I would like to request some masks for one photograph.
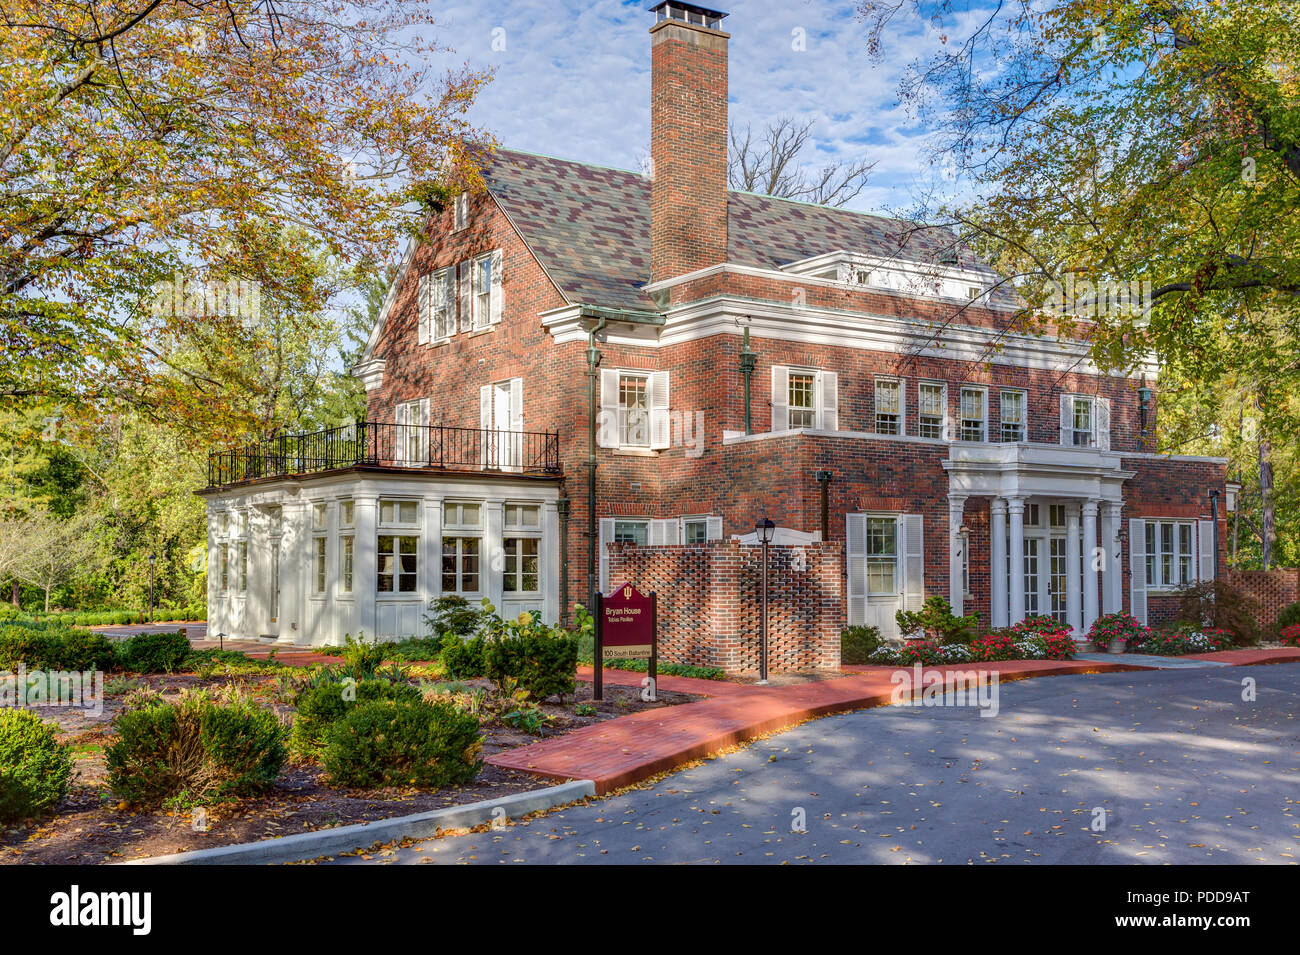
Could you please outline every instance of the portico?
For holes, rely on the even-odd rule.
[[[963,528],[967,505],[971,498],[989,497],[989,601],[991,624],[996,627],[1012,625],[1032,614],[1048,615],[1067,623],[1081,641],[1100,614],[1118,612],[1122,605],[1122,547],[1120,537],[1123,483],[1134,474],[1120,469],[1120,455],[1097,449],[1013,444],[953,445],[943,465],[949,476],[950,601],[957,613],[963,612],[963,579],[970,571]]]

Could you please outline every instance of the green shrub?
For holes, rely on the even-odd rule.
[[[1179,606],[1177,623],[1194,630],[1206,628],[1225,631],[1236,646],[1256,645],[1264,635],[1259,623],[1261,608],[1255,599],[1223,580],[1211,580],[1186,586],[1179,591]]]
[[[345,644],[342,655],[346,669],[354,680],[365,680],[373,677],[377,668],[383,663],[385,656],[384,646],[377,641],[366,642],[364,635],[355,640],[350,635],[345,635]]]
[[[1279,633],[1286,627],[1300,624],[1300,602],[1296,602],[1285,607],[1281,610],[1274,625],[1275,630]]]
[[[109,787],[127,802],[138,805],[194,805],[262,793],[272,786],[286,759],[285,731],[276,715],[244,699],[221,704],[200,693],[187,693],[175,704],[151,705],[119,715],[114,723],[119,737],[105,752]]]
[[[725,680],[726,671],[716,666],[684,664],[658,660],[657,665],[657,674],[663,676],[676,676],[710,680]],[[649,668],[649,660],[642,658],[607,658],[604,663],[604,668],[647,673]],[[594,633],[578,631],[578,662],[590,666],[594,665]]]
[[[440,662],[447,675],[453,679],[465,679],[484,675],[486,671],[485,649],[486,642],[483,636],[477,636],[467,640],[458,638],[446,640],[439,654]]]
[[[329,730],[323,760],[328,780],[332,785],[365,788],[384,786],[413,786],[433,788],[473,781],[483,764],[478,757],[482,744],[479,720],[449,704],[416,702],[375,702],[357,706]]]
[[[0,630],[0,669],[16,670],[21,663],[29,669],[49,668],[51,661],[55,661],[58,651],[58,637],[47,630],[15,625],[9,625]]]
[[[572,695],[575,691],[578,650],[578,638],[557,628],[553,631],[545,627],[538,629],[526,628],[515,634],[503,636],[487,643],[485,658],[487,675],[503,690],[507,681],[513,680],[534,699],[539,700],[552,696]]]
[[[429,630],[430,638],[442,642],[449,633],[464,638],[471,637],[477,633],[483,621],[483,610],[473,606],[464,597],[457,595],[446,595],[431,600],[429,607],[429,612],[424,615],[424,621]]]
[[[358,705],[381,701],[398,702],[414,702],[421,699],[420,691],[413,686],[381,680],[369,680],[358,682],[327,680],[298,692],[294,702],[296,712],[292,729],[292,743],[294,751],[305,757],[316,757],[320,755],[328,728]]]
[[[0,710],[0,823],[11,824],[26,818],[37,816],[56,805],[66,794],[72,775],[73,758],[69,747],[57,741],[55,726],[44,721],[28,710],[7,708]]]
[[[119,657],[122,666],[126,669],[141,673],[172,672],[178,669],[186,662],[191,650],[188,640],[182,631],[136,634],[120,644]]]
[[[60,639],[60,669],[85,671],[96,670],[103,672],[113,670],[117,665],[117,649],[113,641],[102,634],[84,630],[68,630]]]
[[[21,612],[19,608],[11,604],[0,604],[0,624],[5,624],[13,622],[19,617]]]
[[[857,665],[868,664],[870,655],[881,645],[881,637],[877,627],[860,625],[846,628],[841,632],[841,664]]]
[[[917,611],[898,610],[895,615],[901,633],[908,637],[920,637],[943,644],[968,644],[978,635],[978,615],[955,616],[948,601],[940,596],[933,596],[925,599],[921,609]]]

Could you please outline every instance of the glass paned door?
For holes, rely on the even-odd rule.
[[[1049,586],[1050,615],[1056,620],[1063,622],[1067,621],[1067,600],[1066,589],[1067,585],[1066,540],[1060,537],[1055,537],[1050,540],[1050,550],[1049,561],[1050,565]]]

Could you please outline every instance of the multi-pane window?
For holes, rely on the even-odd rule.
[[[312,525],[314,530],[322,530],[326,528],[327,514],[327,505],[323,502],[315,502],[312,506]]]
[[[986,440],[986,391],[980,388],[962,388],[960,400],[961,411],[960,428],[960,437],[962,441],[971,441],[980,442]]]
[[[614,542],[622,544],[631,544],[643,546],[647,544],[648,534],[648,521],[616,521],[614,527]]]
[[[648,376],[628,374],[620,374],[619,379],[619,416],[620,444],[624,446],[639,447],[650,447],[649,411],[649,385]]]
[[[880,434],[895,435],[902,434],[902,386],[899,381],[892,379],[875,379],[875,431]]]
[[[354,537],[349,535],[340,537],[341,568],[340,579],[340,592],[346,594],[351,594],[353,590],[354,550]]]
[[[269,526],[268,533],[272,536],[277,536],[281,534],[283,529],[283,514],[281,506],[273,506],[268,509],[269,521]]]
[[[442,566],[441,571],[443,593],[473,594],[480,591],[480,565],[481,539],[477,537],[444,536],[442,542]]]
[[[1093,442],[1093,399],[1085,396],[1075,396],[1071,400],[1072,445],[1077,446],[1090,446]]]
[[[1035,614],[1039,612],[1039,547],[1041,538],[1033,537],[1024,538],[1023,567],[1025,603],[1025,610],[1027,614]]]
[[[493,278],[493,258],[490,254],[475,260],[473,264],[474,273],[473,322],[475,328],[487,327],[491,321],[491,293]]]
[[[921,437],[940,439],[945,438],[943,426],[946,409],[945,386],[941,383],[921,382],[918,387],[918,432]]]
[[[1022,442],[1026,440],[1026,394],[1021,391],[1003,391],[1000,395],[1000,410],[1001,442]]]
[[[219,533],[223,535],[227,534],[229,532],[230,520],[229,512],[222,511],[218,515],[217,521]]]
[[[381,523],[387,524],[391,523],[410,524],[417,523],[418,513],[417,501],[408,501],[381,500],[379,509],[380,513],[379,519]]]
[[[313,593],[318,594],[325,594],[327,582],[327,538],[320,536],[313,539],[314,557]]]
[[[413,593],[417,591],[418,568],[418,538],[413,536],[379,535],[377,539],[377,592],[382,593]]]
[[[456,527],[479,527],[481,523],[481,511],[480,504],[476,502],[459,502],[449,501],[444,503],[443,512],[444,525]]]
[[[683,521],[683,544],[702,544],[707,542],[708,536],[707,519],[688,519]]]
[[[433,339],[438,340],[449,338],[454,334],[456,319],[454,308],[455,298],[454,271],[450,268],[435,271],[432,276],[431,301],[431,327]]]
[[[790,429],[815,427],[816,411],[816,374],[811,372],[799,372],[791,371],[788,377],[788,409]]]
[[[245,539],[238,542],[238,588],[241,593],[247,591],[248,587],[248,543]]]
[[[1195,582],[1193,554],[1193,530],[1191,522],[1167,522],[1147,521],[1145,526],[1146,544],[1145,562],[1146,566],[1147,587],[1156,589],[1180,587]]]
[[[504,509],[504,524],[507,529],[537,530],[540,526],[540,510],[537,505],[515,504],[505,504]]]
[[[220,590],[224,592],[228,590],[229,582],[229,545],[223,541],[219,546],[219,570]]]
[[[539,540],[533,536],[503,539],[504,560],[503,581],[503,590],[508,593],[536,593],[539,589],[538,559],[539,551]]]
[[[340,512],[339,522],[341,527],[351,527],[354,523],[354,503],[350,500],[345,500],[340,502]]]
[[[897,594],[897,522],[894,518],[868,517],[866,521],[866,571],[868,596],[884,596]]]
[[[453,230],[459,230],[466,228],[468,223],[468,194],[462,192],[455,197],[454,204],[454,211]]]
[[[1064,538],[1055,537],[1050,540],[1049,553],[1049,587],[1050,613],[1053,618],[1059,621],[1067,621],[1067,608],[1066,585],[1067,581],[1066,542]]]
[[[1067,517],[1065,505],[1053,504],[1049,506],[1049,525],[1054,528],[1059,527],[1065,527]]]

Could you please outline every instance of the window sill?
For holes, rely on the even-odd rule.
[[[659,451],[655,449],[636,447],[620,447],[612,450],[614,454],[622,456],[643,457],[654,457],[658,455]]]
[[[472,338],[491,333],[495,330],[495,325],[490,325],[486,327],[471,329],[467,336]]]

